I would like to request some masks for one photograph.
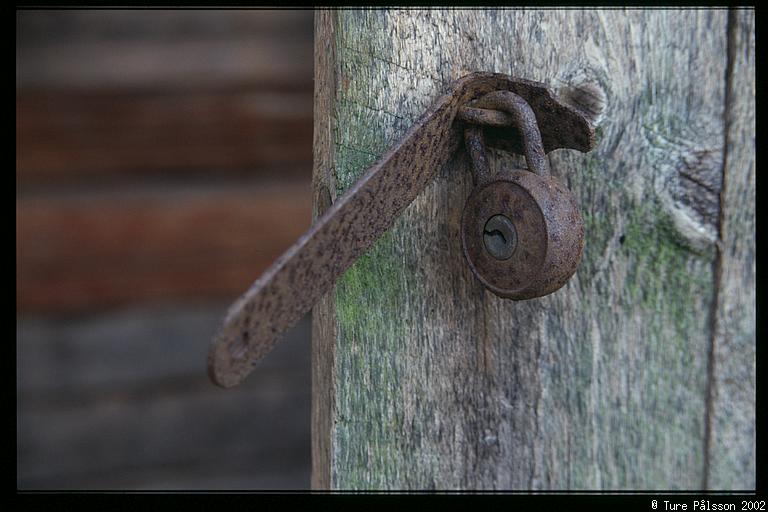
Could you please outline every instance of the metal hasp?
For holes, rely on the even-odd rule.
[[[232,387],[243,381],[255,363],[269,352],[285,332],[310,310],[316,301],[331,289],[343,272],[379,238],[449,160],[462,144],[464,130],[471,123],[479,123],[484,140],[491,146],[521,154],[525,151],[520,131],[513,115],[469,103],[496,91],[509,91],[523,99],[535,116],[544,153],[564,147],[587,153],[594,145],[594,130],[583,113],[563,103],[543,84],[502,74],[477,72],[461,78],[423,114],[400,140],[363,174],[357,182],[333,203],[302,237],[279,258],[230,308],[219,331],[212,342],[208,357],[208,373],[214,383],[223,387]]]

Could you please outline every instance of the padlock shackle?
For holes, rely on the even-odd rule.
[[[482,127],[478,125],[468,125],[464,131],[464,140],[466,149],[470,157],[472,172],[475,186],[480,186],[492,180],[492,173],[490,169]]]
[[[477,108],[490,109],[503,111],[511,115],[514,121],[514,125],[522,137],[525,156],[528,170],[542,177],[550,177],[550,171],[535,113],[525,99],[509,90],[499,90],[487,94],[479,98],[473,106]]]

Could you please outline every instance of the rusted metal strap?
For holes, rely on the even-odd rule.
[[[243,381],[257,361],[269,352],[284,333],[309,311],[317,300],[331,289],[343,272],[391,226],[394,221],[446,163],[461,144],[463,123],[454,123],[461,106],[494,91],[511,91],[523,98],[535,114],[542,129],[542,144],[545,152],[562,147],[588,151],[594,141],[589,123],[581,113],[561,103],[543,84],[494,73],[473,73],[462,78],[426,112],[422,115],[399,142],[366,171],[362,177],[326,211],[300,239],[291,247],[231,306],[210,348],[208,360],[208,373],[213,382],[223,387],[231,387]],[[465,108],[463,115],[467,122],[470,116],[494,119],[484,130],[490,144],[521,154],[522,146],[516,128],[503,128],[510,119]]]

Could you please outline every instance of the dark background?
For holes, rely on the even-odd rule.
[[[241,387],[225,391],[211,385],[205,373],[206,350],[229,304],[309,226],[312,128],[312,11],[79,10],[35,11],[16,13],[17,468],[19,489],[307,489],[310,471],[310,411],[309,322],[302,321]]]

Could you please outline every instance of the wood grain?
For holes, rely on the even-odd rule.
[[[311,420],[311,444],[312,456],[311,487],[315,490],[326,490],[331,488],[330,471],[332,462],[331,451],[333,447],[332,428],[336,413],[335,359],[336,353],[335,349],[337,334],[335,317],[334,292],[330,291],[319,299],[312,309],[312,337],[311,360],[312,389]],[[333,138],[335,104],[337,85],[335,43],[335,15],[332,11],[318,10],[315,14],[314,121],[312,189],[313,197],[313,223],[325,212],[332,202],[331,191],[336,189],[333,179],[333,173],[327,171],[332,168],[335,157]]]
[[[16,87],[53,87],[84,90],[120,87],[139,89],[173,88],[177,90],[216,86],[226,83],[257,84],[306,80],[312,64],[312,13],[308,11],[246,10],[206,11],[152,10],[151,14],[143,11],[101,10],[39,11],[17,11],[16,21],[17,57]]]
[[[247,384],[225,393],[213,387],[205,375],[205,353],[229,303],[310,224],[312,12],[305,10],[50,10],[16,11],[17,170],[16,479],[18,489],[102,490],[303,489],[310,484],[309,318],[302,320]]]
[[[133,307],[97,314],[61,316],[22,315],[17,324],[17,412],[17,487],[24,490],[41,489],[303,489],[309,485],[309,425],[310,401],[309,318],[305,319],[286,335],[286,340],[244,386],[227,393],[212,387],[204,372],[205,351],[227,305],[221,302],[204,302]]]
[[[144,176],[156,177],[187,175],[244,176],[248,177],[269,175],[309,177],[311,162],[311,83],[308,76],[304,81],[258,88],[236,87],[194,91],[152,90],[138,93],[127,89],[101,89],[85,92],[25,88],[17,94],[16,143],[17,183],[23,187],[39,185],[106,182],[118,177],[124,180]]]
[[[157,186],[127,188],[122,191],[89,191],[66,194],[28,194],[18,199],[16,208],[17,306],[20,310],[69,311],[118,305],[140,300],[157,300],[181,297],[195,298],[236,296],[308,227],[311,218],[309,184],[301,181],[274,182],[165,189]]]
[[[724,168],[723,187],[720,197],[722,205],[720,223],[716,297],[711,367],[708,458],[706,487],[717,489],[754,489],[756,485],[756,441],[755,408],[756,376],[755,179],[755,23],[753,10],[734,10],[729,13],[729,64],[725,136],[727,151]]]
[[[138,302],[183,298],[234,297],[310,224],[312,13],[308,11],[119,11],[99,10],[39,11],[17,12],[16,135],[17,230],[17,302],[21,311],[71,312]]]
[[[708,374],[719,225],[719,197],[724,157],[728,11],[637,11],[379,10],[326,12],[316,23],[316,62],[328,62],[329,75],[316,84],[316,129],[328,134],[315,144],[315,198],[321,185],[330,186],[332,198],[347,189],[457,77],[476,70],[503,72],[560,87],[564,98],[583,100],[600,122],[597,149],[587,156],[566,151],[550,153],[551,171],[577,195],[586,225],[586,246],[580,269],[564,289],[541,299],[515,303],[495,297],[473,279],[461,255],[458,231],[463,204],[472,187],[465,157],[448,164],[387,233],[344,276],[318,310],[331,317],[314,321],[314,374],[324,388],[313,392],[316,409],[331,417],[313,426],[313,485],[341,489],[387,488],[490,489],[698,489],[707,471]],[[742,468],[730,475],[748,475],[755,453],[744,450],[708,462]],[[494,151],[491,165],[520,165],[522,159]],[[749,477],[737,476],[725,486],[750,487]],[[720,344],[725,353],[742,348]]]
[[[290,172],[305,165],[308,178],[311,159],[311,12],[250,11],[190,12],[156,10],[152,11],[89,11],[20,11],[17,15],[17,121],[17,181],[21,186],[107,181],[117,176],[128,179],[137,175],[172,176],[186,172],[251,175],[266,172]]]

